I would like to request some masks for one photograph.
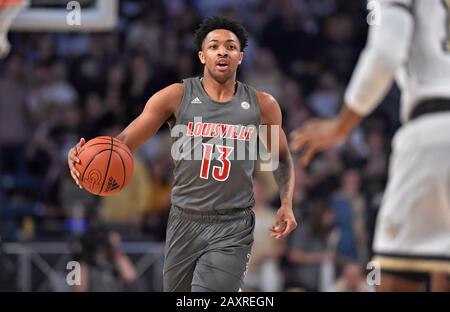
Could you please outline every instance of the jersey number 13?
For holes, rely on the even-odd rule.
[[[215,145],[219,153],[217,160],[221,163],[221,166],[214,165],[212,169],[212,177],[216,180],[222,182],[228,179],[231,167],[231,162],[229,158],[234,148],[229,146]],[[214,144],[203,143],[203,155],[200,174],[200,178],[205,179],[209,179],[209,175],[211,164],[212,155],[214,147]]]

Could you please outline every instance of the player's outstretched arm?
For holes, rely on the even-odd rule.
[[[302,127],[292,133],[291,149],[296,150],[302,150],[301,163],[306,167],[315,154],[331,147],[347,137],[360,122],[363,117],[371,113],[384,96],[392,84],[395,73],[399,66],[404,63],[408,56],[414,26],[412,15],[402,6],[396,6],[385,3],[381,6],[381,19],[380,24],[370,26],[367,44],[359,59],[345,94],[345,102],[338,117],[328,120],[311,120]]]
[[[286,236],[298,226],[293,212],[292,205],[293,195],[295,182],[295,178],[292,158],[289,149],[284,131],[281,124],[282,120],[282,114],[278,103],[271,95],[258,91],[257,95],[260,107],[262,124],[267,126],[267,139],[266,146],[269,152],[272,152],[272,144],[276,142],[271,142],[273,126],[279,133],[278,139],[279,163],[278,168],[273,171],[274,176],[279,188],[281,202],[281,206],[278,210],[275,224],[270,230],[270,235],[278,239]]]
[[[167,87],[154,94],[148,101],[142,113],[121,132],[117,138],[127,145],[133,153],[143,144],[158,131],[159,128],[172,116],[176,116],[177,111],[182,99],[184,87],[182,83],[177,83]],[[68,157],[68,164],[72,177],[81,189],[81,184],[79,180],[80,174],[75,168],[75,163],[79,163],[78,155],[81,148],[85,143],[84,138],[81,138],[77,145],[69,150]]]
[[[302,151],[301,162],[303,166],[307,166],[315,154],[331,147],[346,139],[351,133],[355,127],[359,124],[363,117],[351,109],[347,105],[343,105],[340,114],[336,117],[332,119],[326,120],[313,119],[305,123],[305,125],[291,133],[291,143],[290,145],[293,151]]]

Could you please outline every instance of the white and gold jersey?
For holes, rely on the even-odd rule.
[[[415,105],[423,99],[434,98],[450,98],[450,0],[379,0],[376,7],[380,15],[377,23],[370,26],[368,41],[355,70],[345,96],[347,105],[357,112],[363,115],[369,114],[381,100],[395,79],[402,91],[401,117],[403,121],[407,121]]]

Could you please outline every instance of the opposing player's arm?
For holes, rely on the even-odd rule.
[[[297,225],[292,209],[292,204],[295,180],[293,164],[292,158],[289,149],[285,133],[282,127],[282,116],[280,107],[276,100],[269,94],[262,92],[257,92],[257,96],[261,113],[261,123],[267,126],[267,136],[266,147],[271,154],[273,150],[272,133],[274,130],[278,132],[278,151],[279,165],[273,172],[274,176],[279,188],[281,203],[280,209],[278,210],[276,223],[271,230],[271,235],[276,238],[282,238],[289,234]]]
[[[183,84],[177,83],[167,87],[154,94],[148,101],[142,113],[133,121],[119,134],[117,138],[127,145],[133,153],[143,144],[158,131],[158,130],[171,116],[175,116],[183,95]]]
[[[379,25],[371,25],[369,32],[369,36],[366,47],[361,54],[344,97],[345,102],[338,116],[329,120],[311,120],[302,127],[292,133],[291,147],[294,151],[299,150],[303,151],[301,159],[305,167],[317,152],[330,148],[349,136],[355,127],[359,124],[363,117],[371,113],[385,95],[393,81],[394,75],[399,66],[406,61],[410,47],[413,29],[413,18],[405,2],[401,5],[395,5],[396,1],[383,1],[381,7],[381,19]]]
[[[410,49],[414,25],[413,17],[410,11],[405,5],[394,5],[398,2],[390,1],[385,1],[381,3],[380,15],[381,17],[379,25],[371,25],[369,31],[369,35],[366,46],[361,54],[348,87],[345,93],[345,104],[352,110],[360,115],[365,116],[372,112],[385,95],[393,83],[394,76],[396,71],[407,59]]]

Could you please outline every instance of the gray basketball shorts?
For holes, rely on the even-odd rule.
[[[164,291],[170,291],[189,292],[193,289],[204,289],[205,291],[236,292],[242,287],[244,275],[247,267],[253,242],[253,233],[255,222],[255,217],[251,208],[239,209],[231,209],[224,211],[209,211],[205,212],[190,210],[172,206],[168,222],[166,236],[164,271]]]

